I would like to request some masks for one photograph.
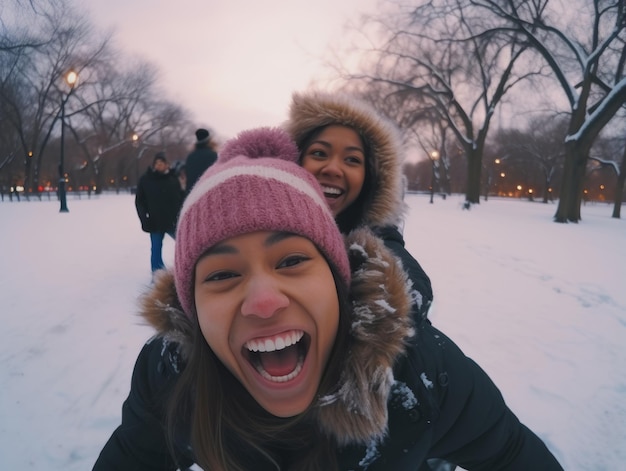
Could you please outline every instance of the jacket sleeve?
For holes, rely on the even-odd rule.
[[[376,234],[383,239],[385,246],[393,252],[395,256],[400,259],[407,274],[412,283],[414,288],[421,295],[421,299],[416,299],[415,301],[418,318],[425,318],[427,314],[433,299],[433,294],[430,279],[424,270],[418,262],[405,248],[405,242],[402,236],[396,227],[390,226],[375,229]]]
[[[418,349],[423,357],[432,358],[425,363],[431,363],[430,377],[435,379],[432,386],[438,398],[439,416],[434,425],[434,435],[429,458],[441,458],[458,465],[469,471],[505,470],[510,471],[559,471],[563,469],[539,437],[521,423],[505,403],[500,391],[485,372],[459,349],[449,338],[429,324],[423,323],[420,332]]]
[[[135,197],[135,205],[137,213],[141,223],[142,230],[145,232],[150,232],[149,214],[146,200],[146,196],[144,188],[140,179],[137,187],[137,191]]]
[[[173,375],[164,356],[167,346],[161,338],[154,338],[145,345],[139,355],[134,368],[129,396],[122,406],[122,423],[113,433],[101,452],[92,471],[123,471],[127,470],[144,471],[166,471],[179,469],[170,453],[166,438],[164,415],[166,400],[177,375]],[[187,467],[193,462],[184,463]]]

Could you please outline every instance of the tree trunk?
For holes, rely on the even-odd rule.
[[[550,196],[550,190],[549,192],[550,186],[550,181],[546,179],[544,182],[544,186],[543,190],[542,201],[545,205],[549,202]]]
[[[563,172],[562,183],[557,211],[554,217],[555,222],[564,223],[581,221],[581,215],[580,210],[583,193],[583,188],[587,159],[587,148],[577,141],[570,141],[565,144],[565,160]]]
[[[623,199],[624,188],[626,179],[626,146],[620,167],[619,173],[617,176],[617,180],[615,190],[615,198],[613,212],[612,217],[620,219],[621,215],[621,207]]]
[[[481,178],[482,158],[482,153],[480,150],[472,148],[472,149],[467,150],[468,172],[466,199],[469,203],[476,204],[480,204],[480,191],[481,187],[480,182]]]

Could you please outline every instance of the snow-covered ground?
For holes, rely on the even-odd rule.
[[[463,212],[458,196],[428,204],[428,196],[406,195],[410,208],[405,227],[407,246],[431,277],[435,294],[432,320],[491,375],[515,413],[543,439],[568,471],[626,470],[626,220],[610,219],[611,207],[604,204],[583,206],[581,223],[561,225],[551,222],[557,206],[525,201],[492,199]],[[59,214],[57,201],[0,202],[0,293],[3,327],[0,331],[0,470],[81,471],[90,469],[99,452],[120,419],[121,405],[127,394],[135,357],[152,331],[136,317],[136,296],[150,282],[149,239],[140,229],[131,195],[123,194],[68,200],[69,214]],[[174,242],[166,238],[164,249],[166,263],[172,263]]]

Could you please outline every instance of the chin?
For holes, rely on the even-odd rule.
[[[305,412],[309,407],[313,401],[313,396],[308,400],[303,400],[303,398],[298,398],[295,404],[288,404],[289,400],[272,401],[273,403],[260,404],[267,412],[274,416],[281,418],[289,418],[297,416]]]

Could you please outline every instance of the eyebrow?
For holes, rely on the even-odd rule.
[[[320,139],[314,139],[309,146],[313,144],[319,144],[324,146],[328,148],[331,148],[332,146],[330,142]],[[359,146],[349,146],[342,149],[345,151],[358,151],[364,154],[365,154],[365,152],[363,148]]]
[[[201,254],[199,258],[202,258],[210,255],[231,254],[235,254],[239,252],[235,247],[226,243],[218,243]],[[292,237],[297,237],[297,235],[290,232],[280,231],[278,232],[273,232],[267,237],[263,243],[264,247],[269,247],[286,239]]]

